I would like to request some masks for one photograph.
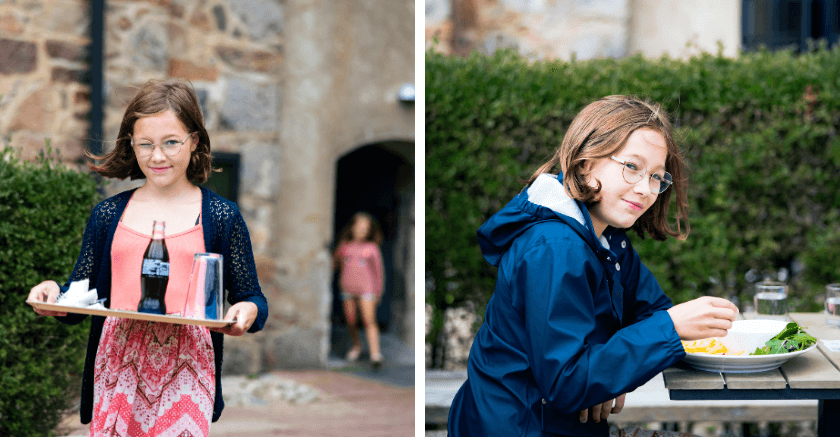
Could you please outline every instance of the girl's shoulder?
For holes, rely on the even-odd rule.
[[[212,210],[234,210],[239,211],[236,203],[223,197],[211,190],[205,187],[201,186],[200,188],[202,193],[202,201],[208,203]]]
[[[552,253],[554,256],[571,257],[582,263],[597,260],[597,255],[582,236],[565,223],[555,220],[549,220],[535,224],[515,238],[505,256],[518,263],[524,259],[528,259],[538,254]]]
[[[379,246],[375,242],[371,241],[366,241],[364,242],[358,243],[363,250],[370,252],[374,252],[378,250]]]
[[[344,255],[347,249],[348,242],[339,242],[337,246],[335,248],[335,252],[339,255]]]
[[[559,220],[544,220],[536,223],[521,234],[522,240],[530,242],[533,244],[543,244],[560,240],[570,241],[585,244],[584,238],[575,230],[571,226],[564,222]]]
[[[202,186],[201,188],[202,194],[202,211],[205,211],[211,216],[207,219],[215,219],[221,225],[226,224],[244,222],[240,212],[236,203],[227,199],[208,189]]]
[[[113,204],[126,203],[137,189],[138,188],[131,188],[133,189],[126,190],[119,193],[111,196],[101,201],[98,205],[108,205]]]
[[[130,189],[107,198],[101,201],[93,208],[92,215],[100,219],[107,219],[115,216],[120,209],[124,208],[133,193],[137,189]]]
[[[378,256],[380,253],[380,247],[377,243],[373,242],[366,242],[365,245],[365,249],[366,253],[370,256]]]

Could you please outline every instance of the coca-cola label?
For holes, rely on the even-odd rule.
[[[144,259],[143,261],[142,270],[141,274],[149,276],[164,277],[164,276],[168,277],[169,273],[169,263],[154,259]]]

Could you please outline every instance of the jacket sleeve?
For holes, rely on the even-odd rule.
[[[60,286],[62,294],[67,291],[71,282],[89,279],[89,287],[94,289],[99,268],[98,263],[101,257],[107,235],[106,214],[103,213],[103,202],[94,207],[88,220],[82,241],[81,250],[73,270],[67,282]],[[66,316],[54,318],[65,324],[74,325],[80,323],[88,316],[84,314],[70,313]]]
[[[268,311],[267,302],[261,290],[259,283],[249,234],[245,222],[235,205],[227,220],[226,227],[227,242],[222,253],[224,257],[224,274],[223,280],[228,291],[228,301],[232,304],[245,301],[253,302],[258,307],[258,316],[247,332],[258,332],[263,328],[267,319]]]
[[[597,295],[601,281],[606,281],[598,259],[585,256],[586,249],[580,244],[566,240],[534,246],[522,257],[516,267],[513,285],[516,293],[524,293],[524,321],[528,343],[527,352],[538,388],[551,408],[562,413],[573,413],[606,401],[633,390],[684,356],[684,351],[669,316],[659,311],[643,321],[619,330],[609,338],[599,338],[594,327],[605,320],[596,320],[596,305],[610,305],[609,298],[603,303],[604,296]]]
[[[658,311],[667,310],[673,306],[671,299],[666,295],[648,268],[642,263],[638,254],[633,248],[625,235],[622,240],[627,242],[626,250],[618,256],[622,268],[621,282],[624,289],[624,326],[629,325],[648,318]]]

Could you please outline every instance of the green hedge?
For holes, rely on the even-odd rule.
[[[73,326],[64,325],[51,317],[39,316],[24,302],[32,287],[49,278],[62,284],[69,275],[80,251],[81,241],[87,219],[99,197],[96,183],[90,176],[65,168],[48,147],[36,162],[22,162],[16,152],[6,145],[0,154],[0,257],[0,307],[3,315],[0,324],[0,436],[51,436],[63,413],[78,396],[90,321]]]
[[[662,102],[677,127],[675,136],[690,165],[689,194],[691,233],[687,241],[641,241],[633,234],[633,243],[668,295],[678,303],[706,294],[751,300],[751,284],[747,281],[785,269],[792,271],[791,309],[816,311],[822,308],[819,298],[827,282],[840,282],[840,136],[840,51],[818,47],[806,54],[761,51],[732,58],[706,53],[683,61],[671,58],[647,59],[640,55],[619,60],[528,62],[510,51],[501,51],[492,56],[448,57],[431,50],[426,53],[426,245],[427,303],[433,307],[432,329],[426,340],[433,347],[433,366],[441,365],[443,352],[439,340],[445,308],[475,302],[480,316],[493,290],[496,272],[481,257],[475,233],[481,224],[523,188],[523,180],[552,155],[575,115],[588,103],[608,94],[629,94]]]

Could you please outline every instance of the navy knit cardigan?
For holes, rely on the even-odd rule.
[[[206,251],[223,255],[223,279],[229,302],[233,304],[244,301],[252,302],[257,305],[258,315],[248,332],[256,332],[262,329],[267,318],[268,305],[259,285],[248,230],[236,204],[219,196],[202,186],[202,226]],[[60,288],[65,292],[72,281],[90,279],[91,288],[96,288],[98,297],[106,299],[105,307],[110,306],[111,280],[111,247],[114,234],[120,218],[134,190],[129,190],[102,201],[93,209],[84,234],[81,252],[68,282]],[[82,424],[90,423],[92,419],[94,366],[105,317],[91,315],[92,319],[82,385],[80,414]],[[211,332],[215,358],[215,396],[212,423],[218,420],[224,407],[222,395],[221,376],[223,349],[223,333]],[[61,322],[72,325],[80,323],[87,315],[69,314],[64,317],[55,317]]]

